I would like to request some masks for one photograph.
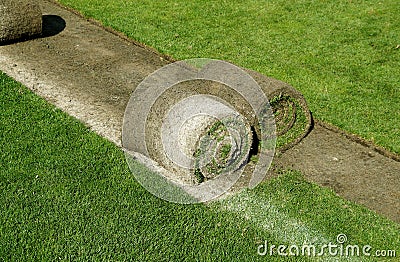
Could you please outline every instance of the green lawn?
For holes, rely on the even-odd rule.
[[[257,247],[265,242],[277,245],[312,244],[318,247],[329,242],[336,243],[336,236],[341,233],[347,234],[349,245],[371,245],[373,250],[390,249],[400,253],[399,225],[379,216],[368,210],[340,198],[329,190],[307,182],[297,172],[287,171],[279,177],[262,184],[254,190],[244,192],[210,204],[184,205],[174,204],[158,199],[146,191],[136,182],[125,161],[123,152],[113,144],[93,133],[80,122],[57,109],[5,75],[0,73],[0,227],[0,261],[52,261],[56,260],[103,261],[264,261],[271,257],[257,256]],[[272,261],[308,261],[307,257],[285,259],[279,256]],[[135,172],[150,172],[138,163]],[[367,257],[352,257],[350,261],[367,261]],[[333,259],[341,257],[325,257]]]
[[[188,1],[120,0],[57,0],[76,9],[86,16],[94,18],[120,31],[133,38],[177,59],[204,57],[227,60],[241,66],[247,67],[286,82],[303,92],[315,117],[325,121],[370,140],[396,153],[400,153],[400,2],[396,0],[372,0],[368,1],[350,0],[328,0],[322,1],[301,0],[297,1],[275,0],[224,1],[216,0],[207,1],[197,0]]]
[[[113,144],[93,133],[80,122],[57,109],[0,72],[0,261],[50,261],[54,260],[107,261],[269,261],[308,261],[308,257],[262,257],[257,255],[257,247],[265,242],[277,245],[314,244],[318,247],[329,242],[336,243],[337,234],[347,234],[347,245],[372,245],[372,253],[378,250],[395,250],[398,258],[400,254],[400,226],[364,208],[339,197],[330,190],[305,181],[299,172],[285,171],[278,177],[261,184],[254,190],[249,190],[207,205],[182,205],[166,202],[153,196],[140,186],[127,166],[123,152]],[[400,153],[399,129],[400,125],[399,80],[399,17],[400,1],[390,1],[271,1],[248,1],[234,4],[228,1],[127,1],[61,0],[88,16],[94,17],[134,38],[178,59],[193,57],[207,57],[223,59],[261,72],[292,84],[304,93],[316,117],[368,138],[395,152]],[[323,260],[378,261],[375,257],[339,257],[327,256]],[[135,172],[150,172],[138,163]]]

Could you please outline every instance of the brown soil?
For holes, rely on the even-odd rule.
[[[41,6],[44,13],[43,22],[43,38],[7,45],[0,46],[0,69],[63,110],[79,119],[91,127],[94,131],[121,146],[121,130],[124,111],[133,90],[149,74],[173,60],[127,38],[92,21],[87,21],[80,16],[52,2],[41,0]],[[363,205],[400,223],[400,157],[363,140],[324,123],[317,121],[314,127],[307,137],[275,158],[275,165],[279,168],[300,170],[308,180],[331,188],[339,195]],[[295,96],[299,95],[294,90],[290,90]]]

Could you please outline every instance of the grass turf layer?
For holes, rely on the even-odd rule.
[[[113,27],[131,37],[177,59],[204,57],[227,60],[239,65],[255,70],[288,83],[301,91],[305,96],[315,117],[333,124],[381,145],[394,152],[400,153],[400,74],[400,30],[400,4],[399,0],[343,1],[312,1],[308,0],[292,1],[279,0],[269,1],[260,0],[242,1],[183,1],[164,1],[142,0],[135,1],[117,0],[57,0],[78,10],[86,16],[100,20],[104,25]]]
[[[0,72],[0,167],[0,260],[10,261],[65,260],[90,260],[189,261],[265,261],[266,257],[257,256],[257,246],[267,240],[271,243],[290,245],[295,241],[309,238],[321,241],[334,241],[337,234],[346,233],[351,243],[368,244],[377,249],[397,249],[400,245],[398,234],[400,226],[363,208],[341,199],[328,190],[306,182],[297,172],[287,172],[280,177],[263,184],[253,191],[246,191],[235,196],[207,205],[182,205],[169,203],[152,196],[137,183],[128,168],[122,150],[90,131],[81,123],[57,109],[5,75]],[[150,172],[138,164],[135,172]],[[301,260],[307,261],[308,257],[300,257]],[[300,261],[294,257],[289,260]]]

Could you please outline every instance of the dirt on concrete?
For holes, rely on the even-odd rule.
[[[277,166],[281,168],[288,168],[301,171],[307,179],[320,185],[328,187],[332,189],[339,195],[347,199],[354,201],[388,217],[395,221],[400,222],[400,162],[385,156],[378,152],[375,147],[368,147],[348,138],[341,133],[330,130],[329,126],[323,123],[317,122],[310,134],[299,143],[276,159]]]
[[[43,12],[43,37],[23,42],[0,46],[0,69],[61,109],[90,126],[95,131],[121,147],[121,132],[124,112],[132,92],[145,77],[173,60],[96,23],[85,19],[73,12],[50,1],[41,0],[40,4]],[[363,205],[395,221],[400,222],[400,157],[361,139],[322,122],[317,121],[309,134],[297,144],[277,156],[274,161],[277,168],[300,170],[308,180],[331,188],[339,195]]]

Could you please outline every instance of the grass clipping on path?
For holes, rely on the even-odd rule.
[[[157,1],[149,0],[127,1],[95,0],[57,0],[78,10],[86,16],[94,18],[133,38],[177,59],[184,59],[196,57],[206,57],[230,61],[242,67],[252,69],[290,84],[303,93],[315,117],[363,137],[400,155],[400,74],[400,31],[398,27],[400,20],[400,2],[396,0],[346,1],[311,1],[307,0],[295,1],[278,0],[272,1],[255,0],[242,2],[232,1],[183,1]]]
[[[335,237],[340,233],[346,234],[350,243],[362,245],[368,244],[377,249],[396,249],[400,254],[399,225],[338,197],[331,191],[305,181],[298,173],[286,172],[279,177],[262,184],[254,190],[244,192],[211,205],[179,205],[160,200],[144,190],[135,180],[128,168],[122,150],[92,132],[81,123],[57,109],[0,72],[0,152],[0,260],[40,261],[51,260],[101,260],[178,261],[182,259],[205,261],[217,261],[223,258],[227,261],[265,261],[266,257],[257,256],[257,247],[265,241],[276,244],[295,244],[303,239],[310,238],[322,241],[335,241]],[[150,172],[138,163],[136,172]],[[295,261],[308,261],[308,257],[299,257]],[[275,255],[274,261],[288,261]]]

